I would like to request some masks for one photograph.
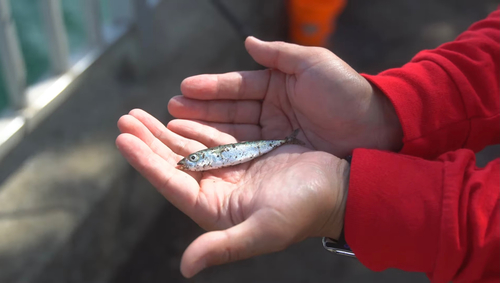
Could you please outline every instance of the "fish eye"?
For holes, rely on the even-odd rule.
[[[188,157],[190,161],[195,162],[198,160],[198,156],[194,154],[193,154]]]

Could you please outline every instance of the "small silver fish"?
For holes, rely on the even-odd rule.
[[[247,162],[252,160],[271,151],[276,148],[286,144],[295,144],[304,145],[304,143],[296,138],[299,130],[297,129],[289,136],[282,140],[267,140],[244,142],[223,145],[199,151],[191,154],[177,163],[180,169],[192,171],[203,171],[221,168],[235,165]]]

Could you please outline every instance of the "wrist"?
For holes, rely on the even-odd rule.
[[[350,165],[347,161],[342,159],[337,170],[337,185],[335,189],[338,191],[338,199],[333,208],[329,218],[324,226],[321,236],[330,238],[338,240],[343,229],[344,221],[344,217],[346,208],[346,204],[348,192],[349,181],[350,171]]]
[[[364,120],[367,127],[365,128],[366,138],[371,143],[365,148],[373,148],[397,152],[403,147],[403,130],[394,106],[387,96],[377,87],[368,81],[371,88],[371,93],[369,97],[366,114]]]
[[[376,86],[372,86],[373,88],[374,95],[379,101],[380,107],[382,110],[381,117],[382,125],[382,130],[381,132],[382,136],[380,140],[382,144],[382,149],[389,150],[395,152],[400,151],[403,145],[403,133],[402,126],[397,115],[396,111],[394,106],[387,96]]]

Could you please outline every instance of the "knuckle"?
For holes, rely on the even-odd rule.
[[[239,260],[240,258],[238,251],[232,245],[228,244],[226,244],[220,255],[221,256],[220,258],[221,262],[231,262]],[[232,241],[230,233],[226,232],[225,233],[225,242],[227,243],[231,243],[234,241]]]
[[[223,251],[222,253],[221,260],[223,262],[232,262],[237,260],[237,256],[236,258],[234,252],[230,247],[226,247]]]

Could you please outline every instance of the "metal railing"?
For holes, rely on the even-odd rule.
[[[26,75],[25,64],[22,55],[15,25],[10,13],[10,9],[9,0],[0,0],[0,59],[4,72],[7,91],[11,104],[14,108],[19,109],[25,105],[24,94],[26,83]]]
[[[46,38],[49,45],[49,55],[51,74],[49,78],[34,85],[26,85],[27,72],[17,33],[15,24],[12,18],[9,0],[0,0],[0,60],[10,104],[7,109],[0,112],[0,159],[43,119],[55,109],[76,83],[81,75],[114,43],[124,36],[133,24],[141,25],[141,21],[146,22],[149,15],[145,15],[140,11],[151,10],[158,5],[162,0],[107,0],[109,7],[111,22],[108,26],[103,26],[100,7],[100,0],[80,0],[87,38],[87,46],[84,56],[76,62],[71,62],[66,29],[64,24],[61,6],[61,0],[37,0],[36,2],[39,6]]]

